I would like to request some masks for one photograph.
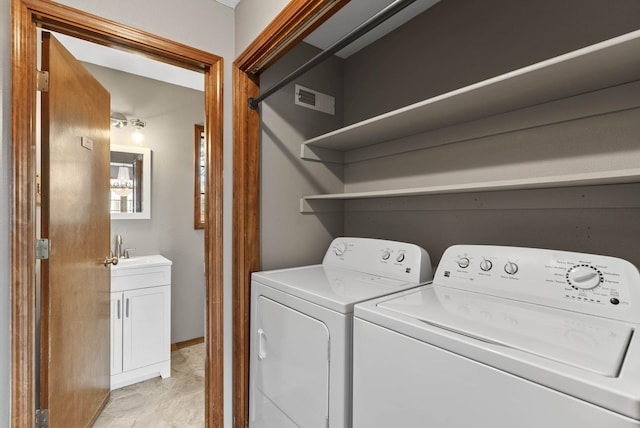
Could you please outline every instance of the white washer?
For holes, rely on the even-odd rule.
[[[320,428],[345,428],[351,426],[351,394],[352,316],[354,304],[366,300],[415,287],[432,279],[432,270],[429,257],[425,250],[413,244],[362,238],[337,238],[332,243],[325,256],[322,264],[295,268],[252,273],[252,286],[250,366],[250,428],[285,428],[289,427]]]
[[[621,259],[587,254],[526,248],[464,245],[450,247],[442,257],[432,284],[360,304],[355,307],[354,332],[353,428],[395,427],[482,428],[544,427],[617,428],[640,427],[640,341],[636,331],[640,326],[640,275],[634,266]]]

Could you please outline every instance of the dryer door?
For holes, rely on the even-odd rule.
[[[255,326],[253,345],[257,355],[254,385],[256,389],[256,419],[263,422],[257,425],[266,427],[275,426],[282,427],[286,420],[300,427],[315,427],[326,428],[328,415],[329,373],[329,331],[325,324],[309,316],[263,296],[259,296],[257,303],[257,318]]]

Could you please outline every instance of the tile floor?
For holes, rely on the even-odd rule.
[[[171,358],[172,362],[171,377],[163,380],[159,377],[112,391],[110,399],[103,411],[94,424],[94,428],[121,428],[142,427],[167,428],[171,427],[182,428],[204,428],[204,344],[199,344],[171,352]]]

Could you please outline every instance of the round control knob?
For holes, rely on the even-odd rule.
[[[602,280],[602,274],[595,267],[588,265],[576,265],[569,269],[566,275],[567,283],[576,289],[589,290],[598,286]]]
[[[401,253],[397,256],[396,261],[399,262],[399,263],[404,261],[405,257],[405,253],[401,252],[403,253]]]
[[[468,267],[470,264],[470,259],[466,257],[461,257],[457,262],[458,266],[463,269]]]
[[[512,262],[508,262],[504,267],[505,272],[510,275],[515,275],[518,271],[518,266],[516,263]]]
[[[480,264],[480,269],[485,272],[491,270],[493,265],[492,266],[492,262],[489,260],[483,259]]]
[[[346,244],[341,242],[342,243],[338,243],[333,249],[335,255],[340,256],[344,254],[346,252],[347,246]]]
[[[388,260],[390,257],[390,251],[386,250],[385,250],[382,255],[382,259],[384,260]]]

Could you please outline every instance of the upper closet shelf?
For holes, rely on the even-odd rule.
[[[503,190],[534,189],[581,186],[629,183],[640,182],[640,168],[609,171],[602,171],[554,176],[501,180],[410,188],[333,194],[309,195],[300,199],[300,212],[305,213],[343,211],[342,201],[349,200],[431,195],[442,194],[499,191]]]
[[[533,106],[630,82],[640,80],[640,30],[550,59],[389,112],[308,140],[302,144],[301,155],[303,159],[343,163],[344,152],[441,128]]]

